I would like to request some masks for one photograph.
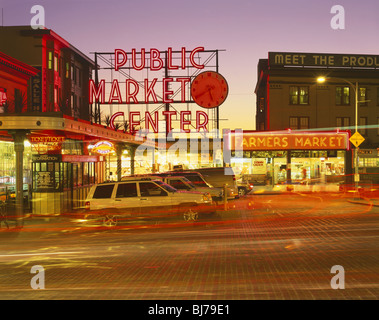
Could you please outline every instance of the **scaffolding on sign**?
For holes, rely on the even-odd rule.
[[[145,112],[154,113],[164,111],[175,111],[176,116],[172,116],[172,130],[178,130],[179,117],[180,111],[191,111],[190,118],[185,120],[190,121],[189,127],[191,131],[196,128],[193,124],[195,120],[193,114],[200,110],[207,113],[209,121],[208,124],[208,131],[219,131],[219,106],[208,110],[197,105],[192,99],[190,88],[193,79],[202,72],[207,71],[219,72],[219,52],[225,50],[204,50],[197,52],[192,58],[199,65],[203,65],[205,68],[199,69],[190,64],[190,59],[191,51],[183,51],[184,47],[181,51],[160,51],[163,63],[162,69],[152,72],[151,67],[152,60],[148,51],[143,52],[144,62],[142,60],[142,56],[141,52],[135,52],[134,68],[132,64],[132,59],[127,59],[127,62],[116,71],[115,66],[115,52],[93,52],[96,67],[94,83],[97,89],[99,83],[99,79],[105,79],[106,89],[105,96],[108,97],[110,93],[110,87],[116,78],[121,85],[127,79],[134,80],[138,85],[138,103],[114,102],[115,101],[101,103],[95,100],[91,107],[91,116],[94,123],[109,125],[109,119],[111,115],[117,112],[124,112],[122,121],[119,116],[117,122],[117,128],[127,127],[131,122],[129,115],[135,111],[142,112],[139,121],[141,127],[136,129],[142,129],[145,122]],[[142,92],[146,91],[146,79],[157,79],[155,88],[163,88],[164,84],[166,92],[172,92],[171,96],[172,102],[168,103],[163,103],[162,95],[156,92],[156,96],[160,101],[156,102],[148,100],[147,104]],[[170,129],[168,123],[165,119],[159,118],[160,125],[159,132],[165,132],[168,136]],[[185,83],[185,96],[184,103],[181,91],[184,85],[177,79],[189,77],[190,81]],[[168,83],[162,80],[172,77],[173,81]],[[170,68],[169,64],[175,65],[179,65],[177,69]],[[135,65],[144,66],[139,70],[135,70]],[[132,52],[127,52],[127,57],[131,56]],[[170,54],[170,61],[168,61],[168,54]]]

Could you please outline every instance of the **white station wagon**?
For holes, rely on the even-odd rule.
[[[180,191],[159,180],[153,180],[141,178],[132,180],[104,183],[92,186],[85,202],[86,211],[86,218],[90,217],[94,219],[101,219],[104,224],[109,226],[117,224],[121,217],[127,219],[131,217],[174,217],[181,215],[187,221],[197,221],[199,214],[205,214],[214,212],[215,208],[212,204],[212,198],[209,193]]]

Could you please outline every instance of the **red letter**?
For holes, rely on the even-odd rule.
[[[168,96],[173,94],[173,91],[169,91],[168,88],[169,85],[168,82],[172,82],[173,80],[173,78],[164,78],[163,81],[163,103],[172,103],[173,101],[173,99],[169,99]]]
[[[190,61],[192,65],[192,66],[196,67],[194,68],[203,69],[204,67],[204,65],[198,65],[194,60],[194,55],[199,51],[204,51],[204,47],[198,47],[196,48],[191,52],[190,57]]]
[[[130,127],[130,131],[133,135],[134,131],[134,126],[136,125],[140,125],[140,121],[139,120],[135,122],[134,120],[134,116],[136,115],[140,116],[140,112],[129,112],[129,119]]]
[[[139,89],[138,84],[135,80],[131,79],[127,79],[126,82],[126,103],[129,104],[130,104],[130,99],[132,98],[134,102],[135,103],[136,103],[137,105],[138,101],[136,97],[136,96],[138,93]],[[130,84],[133,84],[135,89],[134,88],[134,92],[130,93]]]
[[[184,47],[182,47],[182,51],[181,62],[181,68],[184,69],[185,69],[186,65],[186,48]]]
[[[207,133],[207,129],[206,126],[208,123],[208,116],[205,112],[201,111],[196,111],[196,129],[199,133],[200,129],[201,128],[203,128]],[[200,116],[203,115],[205,119],[203,123],[200,123]]]
[[[161,58],[160,59],[160,54],[159,50],[153,48],[151,49],[150,50],[150,68],[153,72],[154,71],[160,70],[163,66],[163,62]],[[157,67],[155,66],[154,65],[155,62],[158,62],[158,66]]]
[[[158,115],[158,111],[155,111],[154,114],[155,120],[155,124],[153,121],[151,116],[149,112],[146,111],[145,114],[145,127],[148,131],[149,129],[149,123],[151,124],[154,131],[154,133],[158,133],[158,120],[159,122]]]
[[[109,101],[108,103],[112,104],[115,99],[116,101],[117,99],[118,103],[122,103],[122,99],[119,87],[118,80],[116,79],[114,79],[112,83],[111,93],[110,94]],[[114,91],[116,91],[116,96],[114,96]]]
[[[117,112],[113,114],[110,119],[110,123],[109,127],[112,129],[115,129],[114,125],[114,121],[116,117],[120,116],[124,116],[124,112]]]
[[[167,64],[167,66],[169,70],[175,70],[179,68],[178,66],[173,66],[172,63],[172,48],[170,47],[169,46],[168,51],[167,55],[168,55],[167,61],[168,59]]]
[[[148,79],[146,79],[144,80],[145,86],[145,103],[147,104],[149,103],[148,99],[151,94],[153,98],[153,100],[156,104],[158,101],[156,95],[154,91],[154,86],[156,83],[158,79],[156,78],[155,77],[149,87],[148,83]]]
[[[127,61],[127,56],[126,52],[121,49],[115,49],[115,71],[118,71],[119,69],[119,67],[123,66]],[[119,55],[120,53],[123,57],[123,59],[120,63],[119,59]]]
[[[181,110],[180,115],[181,131],[186,133],[190,133],[190,129],[184,129],[184,125],[190,125],[191,123],[191,121],[189,120],[185,120],[185,115],[189,115],[191,120],[191,111],[182,111]]]
[[[94,81],[91,79],[90,78],[89,85],[89,103],[92,104],[93,102],[93,93],[95,96],[95,101],[103,104],[105,100],[105,80],[101,80],[99,86],[96,91],[96,87]],[[100,97],[100,101],[98,101],[99,99]]]
[[[181,102],[185,103],[185,86],[187,82],[190,82],[190,78],[177,78],[176,82],[181,82]]]
[[[166,128],[168,123],[168,126],[169,130],[167,131],[171,132],[172,131],[171,120],[171,116],[176,114],[176,111],[163,111],[162,114],[166,116]]]
[[[132,67],[136,70],[138,71],[143,69],[144,67],[145,69],[145,49],[141,49],[141,62],[140,66],[137,66],[136,63],[136,49],[132,49]]]

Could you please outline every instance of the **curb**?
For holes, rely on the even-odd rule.
[[[379,207],[379,204],[376,204],[372,202],[371,204],[370,202],[363,200],[364,201],[354,200],[346,200],[349,202],[354,204],[365,205],[377,207]]]

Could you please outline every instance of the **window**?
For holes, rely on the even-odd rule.
[[[48,69],[52,69],[53,67],[53,53],[54,52],[50,51],[48,53]]]
[[[337,117],[336,120],[336,126],[337,128],[348,127],[350,126],[350,118],[348,117]]]
[[[119,184],[117,190],[116,198],[135,197],[137,197],[137,192],[136,183],[122,183],[124,184]]]
[[[159,196],[163,196],[167,195],[167,193],[157,185],[153,183],[149,182],[144,182],[139,184],[140,188],[140,193],[142,197]]]
[[[342,87],[336,87],[336,105],[350,105],[350,87],[346,86]]]
[[[59,70],[59,63],[58,56],[56,53],[54,56],[54,71],[58,72]]]
[[[107,185],[97,186],[93,196],[94,199],[96,199],[111,198],[112,193],[114,188],[114,184],[110,184],[112,185]]]
[[[290,104],[293,105],[308,105],[309,103],[309,87],[303,86],[290,86]]]
[[[362,135],[366,135],[367,131],[366,127],[367,125],[367,117],[360,117],[359,120],[359,130],[358,130]]]
[[[65,66],[66,65],[65,75],[66,79],[68,79],[70,74],[70,66],[69,62],[66,62]]]
[[[361,87],[359,87],[358,97],[359,105],[362,106],[367,106],[368,104],[368,99],[367,94],[368,92],[367,88]]]
[[[295,129],[293,130],[300,129],[309,129],[309,117],[290,117],[290,124],[289,122],[290,129]]]

